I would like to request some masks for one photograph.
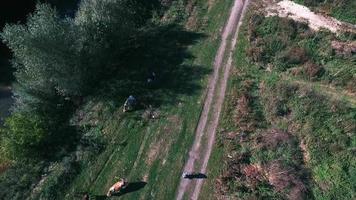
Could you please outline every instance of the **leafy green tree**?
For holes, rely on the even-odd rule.
[[[16,70],[15,74],[17,85],[14,92],[16,97],[15,114],[8,119],[4,133],[3,146],[9,156],[13,158],[17,155],[25,155],[41,145],[46,144],[56,145],[61,136],[71,131],[69,120],[73,111],[73,104],[77,104],[77,100],[92,93],[101,82],[119,74],[123,71],[132,70],[125,59],[126,50],[136,45],[135,39],[144,23],[137,23],[137,17],[142,15],[135,10],[135,5],[146,6],[138,0],[105,0],[101,1],[91,0],[82,0],[74,18],[61,17],[56,10],[47,4],[38,4],[34,13],[28,17],[27,24],[6,25],[0,36],[13,52],[14,56],[12,63]]]
[[[1,138],[0,143],[1,141],[1,154],[7,158],[13,160],[17,160],[25,158],[31,158],[35,157],[39,152],[41,145],[45,139],[47,134],[44,128],[43,121],[37,116],[24,113],[13,113],[12,116],[6,119],[4,126],[0,131]]]
[[[137,29],[135,18],[136,14],[128,0],[109,0],[103,1],[83,0],[74,19],[68,18],[62,18],[58,15],[57,11],[46,4],[38,4],[35,13],[29,17],[26,25],[6,25],[1,36],[4,41],[11,49],[14,53],[14,65],[16,69],[16,77],[19,87],[24,88],[21,95],[17,95],[21,98],[26,98],[29,94],[38,93],[54,96],[71,97],[83,96],[89,93],[98,82],[105,78],[106,75],[117,69],[121,60],[120,55],[132,44],[133,36]],[[26,100],[33,100],[32,95]]]
[[[81,69],[77,62],[75,48],[75,35],[73,32],[73,26],[69,19],[60,19],[55,10],[46,4],[39,4],[36,9],[36,13],[30,16],[26,25],[6,25],[1,36],[6,44],[10,47],[14,54],[14,65],[16,69],[16,79],[20,86],[32,91],[35,90],[53,96],[55,93],[63,95],[78,95],[84,86],[82,82]]]

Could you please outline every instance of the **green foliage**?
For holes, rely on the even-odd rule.
[[[356,163],[352,159],[353,155],[348,149],[356,148],[351,141],[356,129],[352,124],[356,124],[356,109],[348,107],[346,103],[329,101],[326,97],[301,88],[293,92],[288,88],[288,84],[279,84],[279,86],[269,88],[265,94],[265,104],[273,105],[273,96],[284,96],[285,104],[291,110],[292,116],[291,122],[302,125],[298,131],[299,137],[306,141],[308,149],[311,158],[310,163],[313,179],[317,183],[313,188],[313,194],[316,199],[332,199],[339,198],[342,193],[345,200],[353,198],[355,194],[352,188],[355,183],[353,179],[352,170],[356,167]],[[270,120],[276,121],[277,119],[271,118]],[[333,108],[331,111],[329,108]]]
[[[219,178],[223,185],[222,190],[224,195],[238,196],[242,199],[256,198],[277,199],[299,199],[290,197],[292,188],[280,190],[275,183],[282,177],[289,182],[297,181],[294,187],[306,195],[300,199],[355,199],[355,172],[356,164],[353,153],[355,146],[356,111],[352,103],[341,98],[338,93],[331,95],[332,91],[327,86],[333,84],[343,89],[354,79],[355,69],[354,56],[349,57],[337,55],[331,50],[331,41],[349,41],[354,39],[352,34],[337,36],[325,31],[313,32],[304,24],[300,24],[284,18],[272,17],[266,17],[249,13],[240,33],[236,54],[236,68],[232,74],[231,82],[223,115],[220,136],[224,153],[216,164],[225,163]],[[245,140],[238,136],[234,139],[226,139],[226,133],[239,133],[244,132],[236,122],[236,112],[240,111],[239,100],[247,92],[253,104],[249,104],[249,114],[254,118],[250,121],[256,123],[255,130],[246,133]],[[247,165],[260,165],[264,174],[270,176],[269,163],[277,161],[285,170],[281,176],[272,176],[272,180],[256,180],[240,169]],[[272,129],[282,130],[291,135],[284,138],[284,142],[275,140],[274,135],[267,131]],[[313,81],[326,85],[322,88],[313,87],[313,82],[309,82],[308,74],[315,74]],[[259,87],[247,87],[245,82],[251,82]],[[277,41],[282,43],[278,45],[272,44]],[[211,164],[211,168],[219,168]],[[251,113],[260,113],[252,116]],[[257,186],[250,182],[254,183],[258,182]],[[250,10],[254,9],[253,5]]]
[[[8,158],[17,160],[27,158],[32,158],[39,154],[41,150],[41,146],[47,134],[42,120],[38,116],[21,113],[13,113],[10,117],[6,119],[4,126],[1,130],[1,153]]]
[[[87,94],[96,81],[100,81],[104,72],[118,62],[117,58],[127,46],[128,38],[132,36],[135,25],[133,21],[133,11],[128,9],[124,1],[107,1],[96,2],[87,0],[82,2],[75,18],[76,19],[63,19],[59,17],[57,11],[46,4],[39,4],[34,14],[30,16],[26,25],[7,25],[4,29],[2,36],[3,40],[13,50],[15,57],[16,77],[21,87],[27,90],[36,90],[52,96],[56,94],[63,96],[81,96]]]
[[[43,162],[36,162],[38,163],[30,162],[31,163],[25,162],[17,162],[10,167],[6,172],[0,175],[0,199],[4,199],[21,200],[28,198],[30,196],[32,187],[34,187],[34,183],[35,183],[41,178],[41,174],[44,167]]]
[[[1,36],[14,52],[14,64],[18,81],[15,91],[16,97],[15,113],[26,113],[28,119],[39,117],[43,126],[44,135],[34,149],[24,148],[24,151],[36,152],[40,150],[46,154],[45,158],[52,161],[43,172],[48,176],[43,176],[43,184],[36,185],[37,177],[24,187],[26,195],[36,186],[32,198],[53,199],[64,198],[63,192],[70,186],[73,177],[78,177],[78,185],[75,181],[73,188],[87,190],[104,192],[117,174],[119,170],[126,175],[140,172],[147,167],[139,150],[141,146],[143,132],[152,128],[152,133],[148,139],[150,143],[162,138],[166,121],[151,123],[141,121],[141,111],[130,113],[122,120],[117,111],[126,95],[133,93],[142,95],[142,101],[155,105],[161,105],[173,115],[178,113],[176,106],[178,102],[191,102],[184,109],[197,111],[191,112],[179,111],[185,120],[181,135],[177,140],[176,133],[165,139],[178,143],[172,147],[176,153],[170,154],[169,160],[164,166],[164,176],[158,173],[158,167],[150,175],[162,187],[166,188],[167,181],[156,176],[172,177],[173,181],[168,181],[173,191],[179,180],[179,172],[170,170],[182,165],[189,145],[192,139],[192,133],[201,107],[196,103],[201,94],[197,92],[203,84],[201,78],[208,70],[204,67],[193,64],[193,57],[187,47],[197,42],[201,35],[186,31],[179,26],[169,25],[148,28],[143,26],[149,18],[145,10],[146,18],[142,21],[140,10],[135,10],[135,5],[145,6],[146,2],[135,0],[108,0],[104,1],[82,0],[78,11],[73,19],[60,17],[55,9],[43,4],[38,5],[35,13],[29,17],[26,25],[7,25]],[[82,113],[75,113],[78,120],[70,120],[76,108],[83,104],[83,96],[88,101],[101,102],[104,107],[111,103],[110,112],[103,111],[99,108],[93,110],[93,122],[81,124],[83,116],[91,118],[86,110]],[[204,60],[203,66],[210,66],[217,43],[208,42],[195,48],[196,54]],[[162,87],[158,89],[146,88],[146,73],[151,66],[158,75]],[[185,11],[183,1],[174,2],[173,19],[182,20]],[[140,162],[138,171],[126,166],[132,166],[136,157]],[[169,192],[165,189],[159,194],[173,198],[174,191]],[[72,121],[82,133],[80,138],[72,126]],[[77,164],[86,169],[79,175]],[[80,190],[68,190],[67,193],[74,194]],[[67,161],[61,159],[69,154],[71,158]],[[29,129],[29,138],[34,130]],[[73,199],[73,195],[69,195],[65,198]],[[204,47],[213,45],[214,49]],[[128,144],[122,142],[126,137]],[[21,171],[22,175],[31,175]],[[165,176],[171,173],[176,173],[171,176]],[[107,138],[112,139],[105,144]],[[10,132],[5,129],[4,134]]]
[[[63,198],[63,190],[70,184],[72,180],[78,172],[78,166],[75,161],[75,157],[73,156],[68,156],[63,158],[61,162],[53,163],[49,166],[47,168],[46,172],[46,176],[42,177],[42,181],[40,185],[38,185],[35,191],[32,195],[32,199],[59,199]]]
[[[269,17],[264,19],[264,17],[260,15],[255,15],[251,18],[249,28],[250,28],[249,35],[250,40],[255,42],[253,46],[249,51],[250,57],[252,57],[252,60],[260,62],[264,65],[269,63],[273,63],[278,71],[284,71],[296,65],[305,62],[307,56],[305,50],[301,48],[297,44],[293,44],[293,40],[298,38],[299,34],[307,29],[306,24],[301,24],[285,18],[281,19],[277,17]]]
[[[185,6],[185,1],[183,0],[175,0],[177,1],[173,1],[171,6],[169,8],[165,13],[163,22],[167,24],[172,23],[177,23],[184,22],[187,16],[186,17],[185,11],[186,7]]]
[[[355,71],[355,55],[348,56],[341,56],[334,53],[330,43],[333,41],[348,41],[353,40],[353,34],[345,34],[340,36],[336,36],[329,32],[325,31],[313,32],[308,28],[306,24],[298,23],[285,18],[271,17],[264,18],[260,15],[255,15],[251,17],[249,28],[249,37],[251,41],[251,46],[248,51],[249,61],[260,64],[262,69],[269,66],[271,71],[282,72],[286,71],[296,76],[306,79],[324,81],[344,88],[353,83]]]
[[[17,84],[15,88],[16,102],[14,109],[17,113],[32,113],[26,114],[28,119],[41,119],[42,126],[46,126],[46,138],[33,138],[34,146],[42,139],[54,151],[59,146],[70,143],[75,135],[69,123],[74,107],[81,103],[83,96],[93,93],[94,89],[99,86],[98,82],[104,81],[126,69],[125,60],[122,60],[123,54],[128,48],[132,48],[134,36],[138,27],[135,20],[140,14],[134,9],[134,5],[140,5],[138,1],[121,0],[99,1],[86,0],[82,1],[74,19],[60,17],[55,9],[46,4],[38,4],[34,13],[28,19],[26,24],[6,25],[0,36],[14,53],[13,65],[16,69],[15,73]],[[34,122],[22,120],[11,123],[11,131],[22,137],[27,136],[18,130],[13,130],[18,126],[28,126]],[[30,132],[35,129],[29,129],[28,137],[32,137],[39,134]],[[7,149],[15,142],[7,144]],[[22,139],[29,142],[29,138]],[[68,136],[65,141],[63,136]],[[14,115],[13,119],[19,117]],[[25,150],[26,145],[22,145]]]
[[[54,9],[45,4],[38,4],[36,11],[28,20],[27,25],[6,25],[1,35],[4,41],[14,53],[14,64],[16,68],[16,78],[19,84],[27,90],[34,90],[39,91],[51,96],[55,94],[54,92],[73,95],[77,94],[81,91],[83,86],[81,82],[80,72],[78,66],[75,61],[76,55],[73,47],[75,36],[71,30],[71,26],[68,20],[61,20]]]

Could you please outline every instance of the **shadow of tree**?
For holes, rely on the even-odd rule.
[[[114,100],[114,102],[120,101],[119,107],[126,97],[133,94],[142,104],[147,105],[160,106],[166,104],[173,104],[177,102],[177,98],[181,95],[194,95],[201,87],[197,82],[210,71],[202,66],[190,63],[186,60],[193,58],[192,54],[189,51],[189,46],[194,44],[205,37],[203,34],[188,31],[180,26],[172,25],[167,25],[146,30],[139,34],[132,43],[131,48],[125,51],[120,57],[126,60],[116,60],[117,62],[112,68],[102,81],[95,96],[102,100]],[[156,75],[154,85],[148,85],[147,78],[154,71]]]

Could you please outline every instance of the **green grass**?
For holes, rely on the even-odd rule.
[[[303,192],[303,199],[355,199],[355,170],[356,164],[353,158],[352,150],[355,146],[355,135],[356,111],[353,103],[355,99],[346,93],[346,83],[353,80],[355,64],[352,57],[338,57],[330,51],[330,40],[339,38],[329,33],[312,33],[305,39],[300,33],[308,30],[302,25],[294,24],[287,20],[276,17],[266,18],[260,18],[256,26],[257,34],[251,41],[259,37],[262,54],[258,62],[252,60],[248,53],[255,43],[249,41],[249,29],[253,27],[251,18],[256,8],[250,6],[240,32],[234,61],[235,65],[230,78],[218,134],[218,138],[208,166],[210,178],[203,188],[202,199],[216,199],[215,194],[234,199],[264,198],[269,199],[286,199],[289,194],[288,190],[302,184],[308,189]],[[290,184],[291,180],[287,182],[288,187],[278,191],[278,186],[271,183],[265,177],[258,181],[249,178],[242,169],[249,165],[258,165],[262,167],[262,174],[268,172],[268,166],[277,160],[284,168],[290,170],[291,179],[295,181],[302,181],[297,184]],[[306,57],[324,68],[325,72],[312,80],[306,76],[290,73],[289,69],[301,67],[305,61],[288,63],[279,62],[288,49],[294,45],[302,46],[306,52]],[[289,133],[289,139],[281,143],[276,147],[267,146],[261,138],[274,136],[268,130],[275,129]],[[246,94],[249,99],[248,105],[249,111],[244,114],[239,113],[239,101]],[[228,133],[243,133],[247,133],[247,139],[240,141],[240,136],[233,140],[225,139]],[[337,78],[329,75],[344,69],[345,73],[339,73]],[[306,152],[298,145],[303,141],[306,145]],[[271,72],[266,71],[267,65],[271,65]],[[276,40],[283,45],[273,46]],[[246,128],[246,123],[252,123],[251,128]],[[251,185],[251,181],[257,183],[256,187]],[[208,192],[215,187],[215,193]],[[241,160],[239,156],[247,156]],[[299,35],[293,32],[300,31]]]
[[[133,68],[122,73],[109,76],[108,80],[100,85],[100,89],[84,99],[84,103],[76,112],[70,121],[82,134],[77,146],[70,152],[62,152],[63,158],[53,158],[53,162],[41,165],[36,173],[47,173],[42,177],[36,174],[31,183],[26,184],[28,190],[21,192],[21,185],[14,185],[14,189],[6,187],[14,181],[12,179],[1,185],[6,188],[2,194],[7,197],[12,195],[5,192],[12,189],[18,195],[15,199],[21,199],[21,195],[28,195],[35,186],[36,190],[31,198],[36,199],[75,199],[84,192],[88,192],[94,199],[106,199],[106,193],[110,186],[117,181],[119,177],[125,177],[136,186],[130,187],[132,191],[119,197],[114,197],[110,199],[174,199],[182,171],[195,135],[195,130],[203,104],[205,91],[208,79],[219,43],[221,29],[226,21],[228,13],[223,11],[230,9],[232,0],[217,2],[209,8],[206,1],[196,1],[196,7],[198,11],[193,17],[197,18],[197,24],[193,25],[193,30],[184,29],[184,23],[180,25],[169,25],[165,24],[145,30],[143,39],[139,37],[138,46],[128,50],[125,62]],[[138,110],[128,113],[121,113],[124,97],[132,94],[137,97],[140,103]],[[145,80],[148,70],[154,70],[158,76],[157,85],[148,88]],[[150,120],[142,117],[145,111],[149,105],[160,112],[158,119]],[[41,180],[41,185],[33,185]],[[24,172],[23,176],[30,176]]]
[[[109,187],[116,181],[115,177],[127,177],[130,182],[137,182],[145,180],[147,184],[138,190],[121,196],[120,199],[174,199],[183,167],[193,140],[196,126],[203,101],[203,92],[207,82],[207,76],[196,75],[192,77],[192,82],[201,88],[197,92],[186,94],[181,94],[174,96],[175,101],[161,105],[158,109],[161,115],[159,119],[147,121],[141,118],[142,111],[125,114],[118,112],[119,107],[113,107],[104,112],[99,122],[101,129],[109,143],[101,153],[96,155],[94,159],[86,162],[82,167],[81,171],[68,190],[65,199],[72,199],[76,193],[87,192],[99,198],[105,199],[105,195]],[[186,50],[193,56],[185,59],[182,64],[191,68],[199,66],[208,70],[212,68],[213,61],[219,42],[220,29],[224,24],[228,14],[222,11],[230,7],[231,1],[216,2],[208,12],[206,1],[197,1],[198,16],[198,22],[205,22],[198,24],[199,31],[207,36],[191,46]],[[107,102],[103,105],[118,104]],[[168,99],[172,97],[163,96]]]

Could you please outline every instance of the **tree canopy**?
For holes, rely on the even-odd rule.
[[[82,0],[74,18],[60,16],[56,9],[47,4],[38,3],[34,13],[29,16],[26,24],[18,24],[6,25],[1,35],[2,40],[7,44],[12,51],[14,56],[12,62],[15,69],[16,84],[15,91],[16,103],[13,116],[8,119],[3,132],[6,137],[3,143],[9,151],[24,153],[19,150],[26,146],[34,146],[44,140],[48,140],[48,134],[55,138],[54,135],[69,126],[69,121],[73,106],[77,100],[91,93],[107,75],[128,68],[123,63],[122,53],[133,44],[135,35],[143,24],[138,21],[140,5],[136,11],[134,7],[140,2],[135,0],[106,0],[102,1],[88,0]],[[38,123],[45,124],[48,128],[40,129]],[[17,147],[10,149],[12,145]]]

